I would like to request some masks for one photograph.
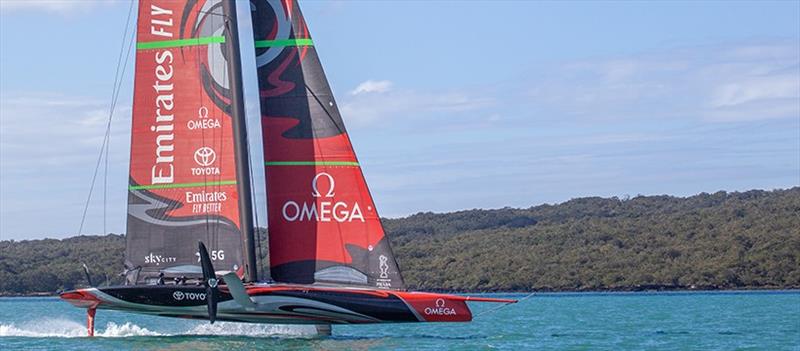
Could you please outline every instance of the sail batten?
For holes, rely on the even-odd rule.
[[[212,36],[210,37],[205,37],[170,40],[162,40],[142,42],[137,42],[137,50],[165,48],[180,47],[202,45],[225,43],[225,36]]]

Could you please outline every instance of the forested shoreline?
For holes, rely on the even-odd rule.
[[[704,193],[688,197],[658,196],[639,196],[627,199],[590,197],[580,198],[553,205],[541,205],[528,208],[477,209],[446,213],[420,213],[402,218],[383,220],[409,289],[448,291],[612,291],[711,289],[800,289],[800,186],[786,190]],[[47,294],[85,284],[81,263],[90,266],[94,282],[120,284],[125,242],[124,235],[109,234],[100,236],[80,236],[59,240],[0,241],[0,296]]]

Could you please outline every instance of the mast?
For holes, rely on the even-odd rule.
[[[245,282],[253,282],[257,280],[255,245],[251,191],[251,183],[245,111],[244,104],[238,25],[235,0],[223,0],[222,4],[226,18],[225,23],[228,35],[226,41],[228,59],[227,64],[230,86],[231,97],[230,114],[232,118],[234,151],[236,160],[236,172],[239,201],[240,226],[242,231],[245,261],[245,273],[244,278]]]

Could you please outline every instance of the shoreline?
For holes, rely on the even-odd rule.
[[[738,287],[734,288],[672,288],[650,289],[637,288],[623,289],[565,289],[561,290],[555,289],[512,290],[461,290],[439,289],[426,289],[421,291],[442,293],[463,294],[564,294],[568,293],[583,294],[608,294],[631,293],[736,293],[759,292],[800,292],[800,287]],[[0,298],[39,297],[57,297],[58,293],[54,292],[13,293],[0,292]]]

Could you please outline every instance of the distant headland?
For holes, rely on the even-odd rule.
[[[785,190],[703,193],[688,197],[658,196],[638,196],[627,199],[591,197],[579,198],[554,205],[541,205],[528,208],[477,209],[446,213],[420,213],[402,218],[383,220],[409,289],[451,291],[609,291],[755,289],[800,289],[800,186]],[[81,263],[89,265],[95,282],[121,283],[125,235],[109,234],[101,236],[80,236],[64,239],[0,241],[0,296],[49,295],[84,281]],[[266,254],[266,241],[262,240],[262,253]]]

